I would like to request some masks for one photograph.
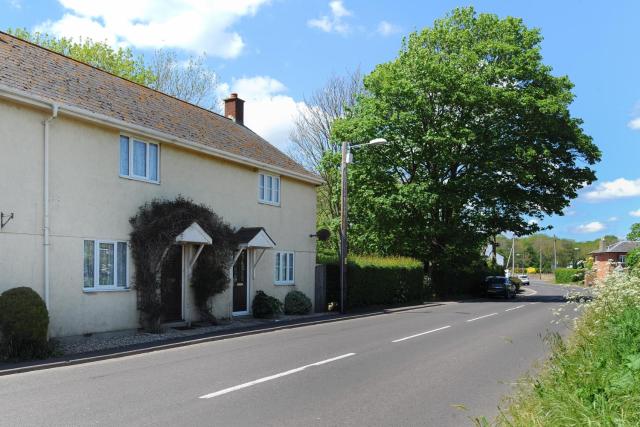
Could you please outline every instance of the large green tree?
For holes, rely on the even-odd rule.
[[[503,231],[524,235],[540,230],[538,224],[529,218],[561,213],[579,189],[596,178],[591,166],[601,158],[599,150],[582,130],[582,120],[571,116],[568,108],[573,100],[572,84],[566,76],[556,77],[542,60],[540,30],[525,27],[521,19],[510,17],[502,19],[490,14],[477,14],[473,8],[462,8],[435,22],[432,27],[411,34],[404,40],[398,58],[378,66],[364,81],[365,88],[350,116],[334,123],[334,139],[358,142],[381,136],[390,141],[388,145],[358,150],[351,168],[350,187],[351,245],[356,251],[405,254],[424,260],[438,279],[437,273],[460,264],[466,255],[477,253],[480,244]]]

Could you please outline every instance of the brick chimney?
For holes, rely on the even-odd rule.
[[[243,125],[244,113],[244,100],[238,98],[238,93],[231,93],[229,98],[224,100],[225,104],[225,117],[229,118],[241,125]]]
[[[604,252],[606,249],[606,242],[604,237],[602,237],[600,241],[599,247],[599,251],[602,252]]]

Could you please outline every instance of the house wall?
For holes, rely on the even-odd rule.
[[[595,254],[594,259],[594,266],[596,270],[596,278],[599,280],[604,280],[608,275],[614,269],[616,265],[609,262],[617,263],[621,255],[626,255],[626,253],[611,253],[606,253]]]
[[[281,299],[294,287],[313,298],[315,254],[315,240],[308,236],[315,232],[316,196],[314,185],[281,176],[281,207],[257,203],[258,170],[167,144],[160,144],[160,185],[119,177],[119,130],[96,125],[67,117],[63,113],[52,123],[50,134],[50,298],[51,336],[62,336],[134,328],[138,326],[135,291],[83,292],[83,243],[85,239],[127,240],[131,229],[128,221],[142,204],[155,198],[174,198],[181,195],[207,205],[234,227],[263,226],[278,245],[265,253],[257,266],[250,297],[259,289]],[[0,233],[0,292],[16,286],[32,286],[40,295],[44,294],[42,232],[43,122],[50,114],[0,99],[0,211],[15,213],[15,218]],[[295,286],[275,286],[273,278],[275,250],[295,250]],[[214,299],[214,314],[218,317],[231,317],[231,288]],[[195,316],[192,298],[187,291],[187,312]],[[129,253],[130,279],[134,278],[134,267]],[[140,138],[145,141],[156,142],[148,138]]]

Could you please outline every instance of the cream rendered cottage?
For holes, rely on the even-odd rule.
[[[181,195],[208,206],[239,231],[231,286],[213,299],[214,315],[224,317],[249,313],[253,296],[258,289],[281,299],[294,288],[313,298],[315,253],[316,188],[322,181],[243,125],[243,101],[234,94],[227,100],[224,117],[0,32],[0,210],[3,219],[0,234],[0,292],[16,286],[30,286],[42,296],[50,310],[50,334],[58,337],[139,327],[133,265],[128,244],[130,229],[129,219],[145,203],[155,198],[171,199]],[[188,284],[190,269],[201,245],[210,244],[211,238],[195,223],[177,237],[172,260],[175,288],[164,297],[174,301],[167,320],[193,321],[198,319]]]

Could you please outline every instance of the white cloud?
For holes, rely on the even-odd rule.
[[[575,228],[575,231],[579,233],[593,233],[601,231],[605,229],[605,225],[603,223],[596,221],[594,221],[589,223],[580,225],[579,226]]]
[[[174,0],[170,2],[159,0],[106,0],[89,2],[84,0],[58,0],[67,11],[60,19],[53,21],[46,21],[36,27],[37,31],[53,33],[58,36],[91,38],[95,40],[106,41],[113,45],[134,46],[140,48],[174,48],[226,58],[237,57],[245,46],[241,36],[232,30],[233,25],[242,17],[254,15],[259,7],[270,0],[212,0],[208,1],[194,0]]]
[[[350,30],[349,24],[345,22],[345,18],[351,16],[352,12],[345,8],[342,0],[334,0],[329,3],[330,11],[330,15],[324,15],[319,18],[307,20],[307,25],[312,28],[316,28],[328,33],[333,32],[343,34],[347,34]]]
[[[244,124],[258,134],[281,150],[286,152],[293,121],[297,116],[299,110],[305,108],[304,102],[299,102],[285,94],[287,89],[283,83],[273,78],[266,76],[256,76],[234,79],[229,83],[223,83],[218,88],[219,98],[225,98],[232,92],[236,92],[240,98],[245,99],[244,110]]]
[[[586,197],[588,200],[597,201],[611,199],[640,196],[640,179],[630,180],[623,178],[617,178],[619,179],[598,184],[596,188],[586,193]]]
[[[610,222],[615,222],[619,220],[620,219],[616,216],[611,216],[613,217],[609,217],[607,221]]]
[[[7,3],[13,8],[17,9],[21,9],[22,5],[22,0],[8,0]]]
[[[397,26],[387,21],[382,20],[379,24],[378,27],[377,32],[383,36],[389,36],[397,33],[400,32],[400,27]]]
[[[640,217],[640,209],[637,210],[629,212],[629,215],[636,217]]]
[[[538,224],[540,222],[536,219],[530,219],[528,222],[529,226],[530,225]]]
[[[628,122],[628,127],[634,130],[640,130],[640,117],[637,117]]]

